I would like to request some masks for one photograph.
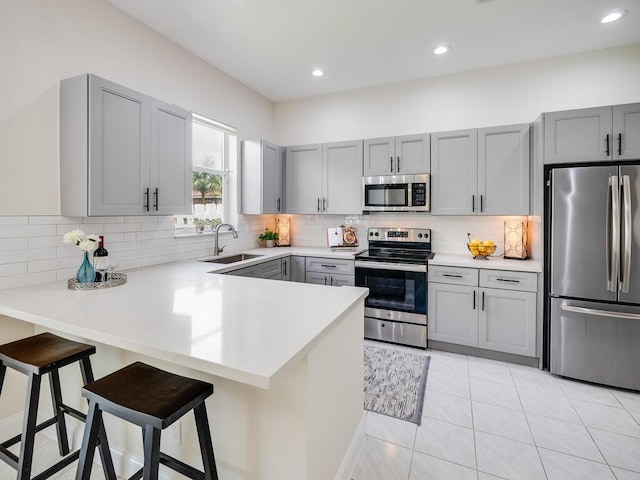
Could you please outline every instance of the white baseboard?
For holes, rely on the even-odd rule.
[[[366,412],[363,412],[362,416],[350,443],[346,453],[335,477],[335,480],[350,480],[351,475],[356,464],[364,443],[366,434]]]

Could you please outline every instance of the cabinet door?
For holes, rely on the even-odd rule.
[[[614,146],[612,135],[612,107],[592,108],[548,113],[544,114],[544,134],[545,154],[544,163],[549,164],[611,160]]]
[[[291,261],[289,266],[290,268],[289,281],[296,282],[305,283],[306,279],[306,272],[305,263],[306,257],[300,256],[290,256]]]
[[[636,159],[640,158],[640,102],[635,104],[619,105],[613,106],[613,131],[614,139],[612,148],[614,159]]]
[[[178,214],[192,214],[192,118],[191,113],[153,98],[151,114],[151,156],[148,186],[150,190],[149,196],[150,202],[148,210],[151,214],[165,215]]]
[[[287,147],[286,152],[286,208],[288,213],[307,214],[314,214],[321,213],[322,181],[322,145],[307,145],[305,146]]]
[[[262,167],[262,177],[261,181],[262,191],[262,213],[280,213],[284,211],[283,198],[283,174],[284,152],[284,148],[266,141],[261,141]]]
[[[331,274],[329,277],[329,284],[333,286],[355,286],[355,276],[353,275]]]
[[[361,181],[362,177],[363,145],[362,140],[354,141],[323,144],[323,189],[322,212],[328,214],[362,214],[362,192]]]
[[[497,289],[484,289],[480,288],[480,302],[478,346],[486,349],[528,356],[535,356],[536,312],[536,293]]]
[[[479,202],[477,196],[477,129],[431,134],[431,213],[435,215],[472,215],[479,210]]]
[[[413,135],[396,137],[395,142],[396,164],[396,174],[400,175],[409,174],[419,174],[430,173],[430,134],[421,134],[419,135]]]
[[[146,211],[146,200],[143,190],[148,183],[150,141],[150,98],[144,95],[98,77],[91,75],[89,79],[89,202],[88,215],[140,215]]]
[[[305,278],[305,283],[315,284],[320,285],[330,285],[330,278],[329,274],[317,272],[308,272],[307,270]]]
[[[472,346],[478,346],[478,309],[477,288],[468,286],[434,283],[429,283],[428,288],[428,339],[456,344]]]
[[[282,279],[282,260],[280,259],[270,261],[266,262],[256,265],[256,277],[261,278],[278,279]]]
[[[384,137],[386,138],[368,139],[364,140],[364,165],[363,172],[364,176],[387,175],[394,175],[396,171],[395,166],[395,137]]]
[[[478,129],[478,185],[479,205],[478,214],[483,215],[529,215],[529,162],[530,144],[529,123],[518,125],[506,126]]]

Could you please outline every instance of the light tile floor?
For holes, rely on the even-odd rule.
[[[437,351],[424,351],[370,342],[388,348],[398,348],[431,356],[421,426],[371,412],[366,413],[367,434],[364,446],[351,478],[355,480],[578,480],[640,480],[640,393],[604,387],[562,378],[534,368]]]

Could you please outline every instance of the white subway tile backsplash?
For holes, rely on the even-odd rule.
[[[28,243],[30,239],[17,237],[16,238],[0,238],[0,251],[9,251],[23,249]],[[2,228],[0,226],[0,231]],[[0,236],[1,237],[1,232]]]
[[[6,277],[25,274],[27,273],[27,262],[19,262],[17,263],[0,264],[0,277]]]
[[[33,274],[25,274],[13,275],[5,277],[0,277],[0,289],[3,289],[44,283],[51,282],[58,280],[56,271],[49,271]],[[75,270],[74,272],[71,276],[75,275]]]

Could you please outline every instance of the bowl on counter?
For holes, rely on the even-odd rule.
[[[467,243],[467,248],[472,254],[474,259],[484,259],[486,260],[488,256],[492,255],[496,249],[496,245],[492,244],[488,245],[483,243],[474,244],[470,243]]]

